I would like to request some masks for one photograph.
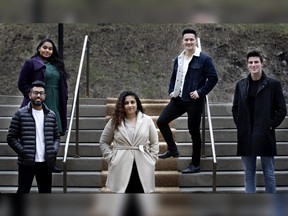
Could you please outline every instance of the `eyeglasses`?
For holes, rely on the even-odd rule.
[[[44,96],[45,94],[45,92],[43,91],[32,91],[32,94],[38,96],[39,93],[41,95],[39,96]]]

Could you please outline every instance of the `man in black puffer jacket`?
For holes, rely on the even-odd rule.
[[[54,159],[57,154],[60,144],[60,135],[58,131],[57,122],[55,114],[53,111],[49,110],[43,102],[45,99],[45,83],[41,81],[36,81],[32,83],[32,87],[29,94],[30,101],[28,105],[18,110],[12,118],[7,137],[7,141],[9,145],[18,155],[18,163],[19,167],[18,172],[18,187],[17,194],[29,193],[31,188],[34,177],[36,177],[37,184],[39,193],[51,193],[52,183],[52,167],[54,163]]]

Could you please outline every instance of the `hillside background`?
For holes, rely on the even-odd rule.
[[[160,99],[167,99],[167,90],[172,70],[173,60],[182,50],[181,41],[181,33],[184,27],[192,27],[197,31],[201,40],[202,50],[212,57],[219,75],[219,81],[217,85],[209,95],[210,102],[232,102],[235,85],[238,80],[247,76],[246,61],[246,53],[254,48],[261,51],[265,57],[264,70],[268,75],[281,81],[286,99],[288,102],[288,69],[287,65],[288,57],[288,24],[165,24],[145,24],[105,23],[103,24],[64,24],[64,60],[66,68],[70,75],[69,84],[69,97],[73,96],[76,79],[85,35],[88,35],[91,44],[90,51],[89,78],[89,91],[90,97],[102,98],[111,97],[117,97],[122,90],[132,90],[138,93],[141,98]],[[33,55],[40,40],[48,36],[58,44],[58,23],[45,24],[1,24],[0,26],[0,65],[1,81],[0,95],[21,95],[17,87],[18,76],[24,61]],[[80,97],[86,97],[86,65],[84,63],[80,89]]]

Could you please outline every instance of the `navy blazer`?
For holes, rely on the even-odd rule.
[[[237,82],[235,90],[232,111],[234,121],[237,127],[237,156],[277,156],[275,128],[281,124],[285,117],[287,112],[285,99],[283,93],[282,87],[280,82],[272,78],[267,77],[263,71],[259,85],[255,100],[254,122],[253,131],[251,127],[250,116],[247,99],[248,98],[249,80],[250,74],[245,78]]]
[[[182,100],[187,101],[192,101],[192,98],[190,96],[190,92],[197,90],[198,94],[200,98],[204,98],[214,87],[218,81],[218,75],[211,58],[205,54],[201,52],[199,57],[194,55],[189,64],[187,73],[185,78],[182,95]],[[169,96],[173,92],[177,75],[178,63],[178,58],[175,58],[174,65],[172,75],[170,80],[169,89]]]

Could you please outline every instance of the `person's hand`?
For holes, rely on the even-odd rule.
[[[199,97],[197,90],[196,90],[192,92],[190,92],[190,97],[193,99],[198,99]]]

